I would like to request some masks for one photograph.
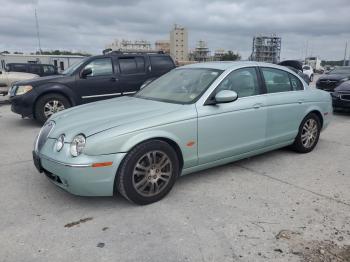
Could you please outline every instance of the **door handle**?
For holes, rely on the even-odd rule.
[[[305,101],[303,100],[299,100],[298,103],[301,104]]]
[[[264,105],[262,104],[258,103],[260,104],[254,104],[253,107],[254,109],[258,109]]]
[[[119,81],[119,79],[115,77],[111,77],[110,81],[114,82]]]

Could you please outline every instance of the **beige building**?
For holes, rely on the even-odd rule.
[[[181,61],[187,61],[188,59],[188,36],[187,29],[178,25],[175,24],[174,28],[170,33],[170,53],[173,58],[178,62]]]
[[[106,48],[110,48],[117,51],[119,50],[122,51],[141,51],[145,52],[148,51],[152,51],[150,42],[145,40],[135,40],[137,41],[125,40],[124,39],[120,41],[118,40],[116,40],[110,44],[106,45]]]
[[[168,40],[159,40],[155,42],[155,50],[158,51],[163,51],[165,53],[170,54],[170,41]]]

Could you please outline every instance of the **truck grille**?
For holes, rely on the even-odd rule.
[[[317,84],[317,88],[322,89],[328,91],[333,91],[336,86],[338,85],[339,81],[337,80],[321,79],[323,80],[319,80]]]
[[[39,152],[45,143],[49,135],[49,134],[54,127],[55,125],[56,124],[52,121],[50,121],[44,125],[40,131],[35,144],[35,151],[38,152]]]

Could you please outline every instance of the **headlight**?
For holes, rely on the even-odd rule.
[[[56,146],[56,151],[58,152],[63,148],[64,144],[64,138],[65,138],[64,134],[63,134],[59,136],[56,142],[55,148]]]
[[[22,95],[32,90],[34,88],[30,85],[20,85],[17,87],[16,94],[17,95]]]
[[[86,140],[84,135],[80,134],[76,136],[75,136],[72,141],[70,147],[70,152],[73,157],[75,157],[81,154],[82,151],[85,146]]]

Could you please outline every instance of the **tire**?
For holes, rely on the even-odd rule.
[[[310,152],[314,149],[318,142],[320,134],[321,128],[321,123],[319,118],[316,114],[312,113],[309,113],[303,120],[299,128],[299,131],[292,146],[292,148],[296,151],[300,153],[306,153]]]
[[[157,140],[150,140],[136,146],[130,151],[122,162],[115,179],[116,187],[121,195],[133,203],[141,205],[151,204],[160,200],[168,194],[172,188],[179,174],[180,169],[178,157],[176,152],[170,145],[163,141]]]
[[[39,98],[35,104],[34,115],[35,119],[42,124],[53,114],[55,113],[71,107],[71,105],[68,99],[62,95],[58,94],[50,93],[52,94],[46,94]],[[51,106],[51,110],[50,108],[49,106]]]
[[[310,82],[314,81],[313,80],[313,75],[311,75],[310,78]]]

